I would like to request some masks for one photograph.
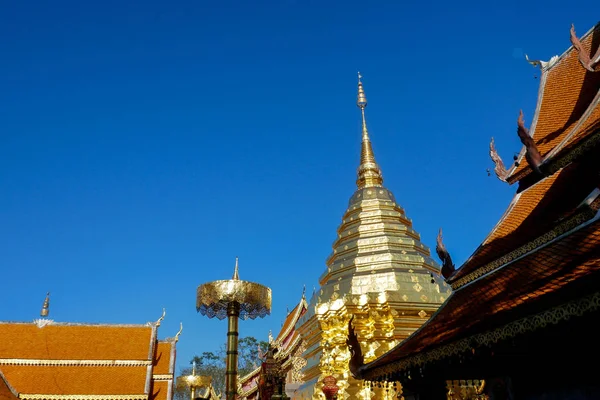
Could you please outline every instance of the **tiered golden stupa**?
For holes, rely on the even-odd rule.
[[[407,337],[425,322],[448,297],[450,289],[439,275],[441,267],[431,258],[429,248],[421,243],[419,234],[412,228],[412,223],[389,190],[384,187],[382,173],[375,159],[365,119],[366,97],[359,73],[357,104],[362,113],[362,145],[356,192],[352,196],[338,231],[338,237],[333,246],[333,252],[326,261],[327,269],[320,278],[320,288],[310,301],[309,309],[296,325],[307,347],[302,357],[308,362],[303,371],[305,383],[296,392],[294,399],[323,399],[322,381],[325,376],[334,375],[340,390],[337,398],[394,398],[394,390],[377,389],[373,392],[351,377],[348,368],[349,352],[346,343],[349,319],[354,315],[353,324],[356,328],[366,363],[383,354]]]

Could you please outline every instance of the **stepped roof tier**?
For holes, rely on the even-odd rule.
[[[304,292],[300,301],[286,317],[280,331],[277,336],[270,345],[275,349],[274,357],[283,370],[288,375],[286,379],[286,391],[293,390],[302,382],[301,369],[304,365],[304,361],[300,356],[304,349],[300,335],[295,329],[295,325],[302,315],[306,312],[308,306]],[[239,391],[241,399],[258,399],[261,368],[260,366],[248,374],[240,378],[239,383],[241,388]]]
[[[9,322],[0,322],[0,393],[20,399],[53,399],[66,398],[77,399],[170,400],[173,394],[173,387],[176,345],[179,335],[162,341],[157,339],[157,330],[163,317],[159,321],[142,325],[122,325],[58,323],[48,319],[40,319],[31,323]]]
[[[358,368],[359,377],[375,381],[398,381],[411,388],[408,392],[432,395],[431,388],[449,379],[449,390],[460,390],[456,379],[472,382],[482,377],[473,375],[474,368],[484,377],[504,376],[503,384],[508,387],[507,375],[524,394],[539,396],[548,388],[534,384],[522,386],[533,368],[549,383],[557,373],[557,381],[572,379],[575,373],[585,381],[587,372],[574,366],[579,364],[577,356],[594,358],[600,351],[599,345],[589,345],[584,352],[567,350],[567,345],[585,337],[578,319],[583,316],[594,320],[600,309],[600,152],[600,49],[600,23],[580,38],[571,30],[572,46],[562,55],[547,62],[533,61],[543,69],[538,102],[530,131],[524,127],[522,116],[518,121],[518,133],[525,146],[516,164],[506,171],[491,143],[491,151],[500,180],[518,184],[517,193],[503,216],[470,258],[446,280],[455,291],[431,319],[405,341],[382,356]],[[549,342],[559,331],[565,347],[564,351]],[[560,365],[568,365],[573,371],[565,371]]]
[[[303,371],[306,382],[298,389],[296,399],[316,399],[323,395],[321,389],[323,378],[333,374],[340,389],[338,397],[364,398],[363,385],[349,376],[347,360],[349,355],[344,336],[349,318],[353,318],[366,359],[371,360],[382,354],[407,337],[433,314],[449,295],[450,288],[440,275],[440,266],[431,257],[429,248],[420,241],[420,236],[391,191],[384,186],[383,174],[376,160],[367,126],[365,112],[367,101],[362,81],[359,74],[357,104],[361,113],[362,136],[360,162],[357,172],[357,189],[351,197],[333,246],[333,251],[326,261],[326,269],[319,279],[320,287],[311,299],[307,313],[296,324],[307,348],[302,357],[308,362]]]
[[[392,192],[383,186],[383,178],[381,170],[375,159],[366,123],[365,112],[367,101],[362,82],[359,78],[357,104],[361,110],[362,122],[362,138],[360,163],[357,175],[357,189],[350,199],[348,206],[338,230],[337,240],[333,244],[333,252],[326,261],[327,268],[320,278],[319,302],[334,301],[343,295],[366,295],[370,293],[395,292],[399,294],[398,301],[423,303],[423,296],[436,300],[443,297],[437,287],[446,285],[439,277],[440,267],[431,257],[429,248],[421,242],[419,233],[414,230],[412,223],[401,206],[397,202]],[[418,282],[410,276],[420,277]],[[417,282],[419,290],[413,288]]]

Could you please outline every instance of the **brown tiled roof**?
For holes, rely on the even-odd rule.
[[[571,46],[553,66],[543,72],[538,103],[539,110],[534,118],[535,122],[531,127],[531,133],[543,158],[547,155],[568,136],[589,107],[600,88],[600,72],[593,73],[588,71],[579,63],[577,51]],[[600,23],[580,40],[585,50],[593,54],[600,44]],[[512,170],[506,181],[512,183],[521,179],[532,170],[524,158],[520,158],[520,165]]]
[[[75,359],[82,360],[150,360],[149,352],[153,328],[145,325],[92,325],[50,324],[40,328],[34,323],[10,323],[0,322],[0,359],[6,358],[69,360]]]
[[[557,241],[486,276],[477,281],[454,292],[448,300],[430,320],[405,341],[386,354],[361,369],[367,379],[381,378],[382,368],[407,366],[411,358],[418,357],[426,358],[428,352],[480,333],[493,330],[524,316],[536,314],[549,308],[597,290],[600,282],[600,222],[594,219],[590,224]]]
[[[589,114],[587,117],[575,131],[570,137],[568,137],[563,146],[564,149],[570,149],[574,147],[582,141],[592,135],[600,133],[600,93],[596,102],[592,109],[591,108]]]
[[[553,175],[546,178],[516,195],[511,204],[497,225],[469,259],[458,269],[450,279],[450,283],[456,282],[464,276],[522,246],[548,231],[572,212],[600,182],[600,163],[595,160],[590,160],[583,169],[580,164],[572,164]]]
[[[130,395],[143,395],[145,391],[145,385],[147,373],[147,368],[143,366],[129,367],[68,366],[2,365],[2,371],[10,385],[20,394],[72,395],[76,394],[101,395],[125,394]]]
[[[153,361],[153,374],[157,375],[173,373],[171,366],[171,358],[172,342],[160,341],[157,344]]]
[[[18,398],[9,385],[4,376],[1,370],[0,371],[0,400],[17,400]]]

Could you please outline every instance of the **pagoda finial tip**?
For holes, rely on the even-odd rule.
[[[362,81],[362,75],[358,72],[358,85],[357,106],[361,109],[362,125],[362,134],[361,157],[358,173],[357,185],[359,189],[366,187],[377,186],[381,186],[383,182],[381,171],[375,160],[370,140],[366,122],[365,111],[367,104],[367,100]]]
[[[363,76],[362,76],[360,72],[358,72],[358,90],[357,101],[357,105],[362,111],[367,105],[367,101],[363,86],[362,80],[361,80]]]
[[[47,317],[49,314],[49,300],[50,292],[47,292],[40,314],[41,317]]]

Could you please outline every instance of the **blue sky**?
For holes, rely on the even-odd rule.
[[[225,0],[218,2],[105,1],[99,2],[3,1],[0,5],[0,264],[2,279],[0,320],[36,319],[46,291],[52,291],[51,317],[57,321],[139,323],[158,319],[164,306],[168,311],[159,336],[174,336],[181,320],[185,325],[178,348],[178,366],[184,366],[194,354],[216,349],[225,339],[226,323],[205,318],[195,312],[195,289],[200,283],[231,277],[235,256],[240,256],[240,278],[264,283],[273,289],[273,313],[265,320],[240,322],[241,334],[265,339],[270,328],[276,334],[287,311],[297,303],[305,283],[309,296],[321,273],[349,198],[354,191],[360,144],[360,115],[356,105],[356,71],[361,70],[368,99],[367,117],[374,149],[386,181],[427,245],[433,248],[438,227],[444,227],[446,245],[458,264],[466,259],[498,220],[516,189],[487,176],[489,139],[493,136],[507,165],[521,148],[516,132],[517,111],[522,107],[529,125],[537,96],[539,72],[524,61],[523,54],[546,60],[568,48],[571,22],[582,35],[597,22],[596,2],[493,2],[350,2],[286,0],[245,2]]]

